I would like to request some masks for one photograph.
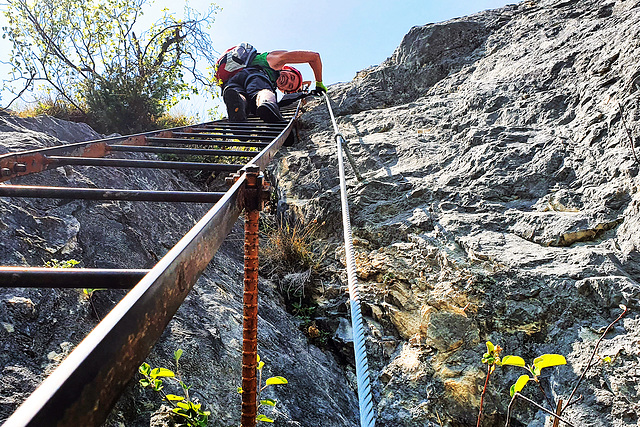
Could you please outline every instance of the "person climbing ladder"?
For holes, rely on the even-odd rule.
[[[246,66],[238,66],[234,63],[239,68],[229,76],[225,75],[226,81],[221,77],[222,73],[217,70],[217,75],[222,82],[223,96],[230,122],[241,122],[246,120],[247,114],[255,113],[264,121],[270,123],[280,122],[284,120],[277,105],[276,88],[286,94],[298,92],[305,82],[300,71],[288,65],[306,63],[310,65],[315,77],[315,87],[312,93],[317,95],[327,90],[322,81],[322,63],[319,53],[310,51],[287,51],[281,50],[262,53],[257,53],[251,45],[241,44],[242,51],[246,56]],[[218,60],[218,67],[222,66]],[[235,47],[224,53],[232,51]]]

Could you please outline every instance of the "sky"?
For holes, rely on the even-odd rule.
[[[319,52],[323,63],[323,80],[326,85],[353,80],[357,72],[370,66],[379,64],[392,55],[404,36],[412,27],[446,20],[504,6],[510,2],[503,0],[406,0],[398,2],[390,0],[329,0],[319,1],[297,0],[219,0],[214,3],[221,8],[209,32],[212,40],[212,51],[220,53],[230,47],[245,41],[254,45],[259,52],[278,50],[309,50]],[[185,0],[155,0],[145,11],[142,24],[153,23],[164,7],[179,14],[186,4]],[[199,114],[201,118],[206,119],[206,112],[213,104],[209,97],[199,97],[180,105],[177,110],[189,114]],[[6,40],[0,39],[0,61],[8,62],[10,47]],[[207,9],[210,3],[202,0],[193,0],[188,3],[190,7],[203,11]],[[307,65],[298,66],[307,80],[313,80],[313,74]],[[2,91],[0,103],[4,105],[13,97]],[[9,66],[0,65],[0,75],[5,76]],[[0,18],[0,28],[7,24],[3,14]],[[0,0],[0,10],[5,10],[6,5]]]

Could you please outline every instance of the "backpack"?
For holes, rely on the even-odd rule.
[[[219,85],[226,83],[231,77],[249,65],[257,55],[257,51],[253,46],[248,43],[242,43],[225,51],[216,63],[214,76],[216,79]]]

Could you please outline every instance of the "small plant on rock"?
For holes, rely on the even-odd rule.
[[[487,364],[487,374],[483,389],[481,396],[479,413],[477,420],[477,427],[479,427],[482,419],[484,399],[491,374],[494,372],[496,366],[500,366],[501,364],[500,353],[503,349],[499,346],[494,346],[489,340],[486,343],[487,348],[487,352],[483,355],[482,362],[483,364]]]
[[[262,230],[266,238],[262,250],[265,268],[270,275],[278,274],[282,275],[292,272],[301,272],[318,269],[322,256],[317,254],[314,250],[314,244],[317,240],[317,235],[321,225],[315,220],[308,222],[297,219],[281,219],[277,221],[266,221],[262,223]]]
[[[481,422],[483,402],[490,376],[496,365],[503,366],[516,366],[526,369],[529,374],[522,374],[510,388],[511,400],[508,407],[505,427],[509,427],[511,418],[511,411],[517,397],[522,400],[555,418],[553,426],[557,427],[560,421],[570,427],[576,427],[570,422],[561,416],[567,408],[579,400],[574,398],[579,387],[587,372],[591,367],[603,363],[613,363],[610,356],[599,356],[598,347],[611,328],[627,314],[629,310],[625,305],[620,306],[622,311],[618,317],[610,323],[601,335],[595,346],[588,362],[582,371],[565,403],[560,398],[556,405],[544,390],[540,382],[541,371],[545,368],[563,365],[567,363],[565,357],[559,354],[545,354],[535,358],[531,365],[527,365],[524,359],[518,356],[508,355],[500,359],[499,354],[502,349],[498,346],[494,346],[491,342],[487,342],[487,350],[482,359],[482,363],[488,364],[488,371],[480,403],[480,411],[478,416],[477,425],[479,427]],[[550,409],[546,408],[520,393],[531,380],[537,383]]]
[[[206,427],[208,423],[210,412],[202,410],[202,405],[193,401],[189,395],[189,390],[192,386],[187,386],[182,380],[179,368],[179,360],[183,353],[181,349],[174,351],[174,358],[176,367],[175,373],[167,368],[154,368],[153,370],[149,364],[143,363],[139,368],[139,373],[144,377],[139,380],[140,385],[144,388],[149,388],[161,394],[166,402],[172,407],[172,411],[177,418],[177,425],[191,427]],[[168,394],[164,391],[165,381],[172,380],[181,389],[181,394]]]
[[[510,410],[515,399],[519,397],[534,405],[540,409],[553,415],[553,412],[547,411],[539,405],[520,394],[523,389],[530,380],[535,381],[552,410],[555,409],[555,405],[550,399],[540,383],[539,377],[543,368],[562,365],[566,365],[566,360],[564,356],[557,354],[544,354],[534,359],[533,364],[527,366],[523,358],[516,356],[505,356],[501,362],[503,366],[508,365],[521,367],[527,370],[532,375],[523,374],[518,379],[510,388],[510,394],[512,398],[509,407],[509,411],[507,415],[508,419],[510,418]]]
[[[76,265],[80,263],[81,262],[74,259],[65,260],[61,260],[63,261],[53,258],[51,259],[45,263],[45,267],[48,268],[72,268],[76,266]]]
[[[261,394],[268,386],[275,385],[283,385],[288,384],[287,379],[281,376],[270,377],[265,382],[264,386],[261,386],[262,382],[262,371],[265,365],[265,361],[261,361],[259,354],[257,357],[258,367],[257,365],[258,376],[257,403],[258,401],[257,411],[264,407],[275,407],[278,401],[271,399],[261,399]],[[256,419],[257,422],[266,422],[273,423],[274,420],[263,414],[257,414]],[[243,391],[242,387],[238,387],[238,393],[242,394]]]

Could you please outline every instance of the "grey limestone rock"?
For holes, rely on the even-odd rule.
[[[577,426],[636,426],[640,419],[640,334],[639,323],[640,273],[640,164],[636,157],[640,148],[640,4],[636,1],[568,1],[534,0],[446,22],[413,28],[386,62],[358,73],[353,81],[334,85],[329,90],[338,124],[364,180],[359,183],[347,165],[349,199],[363,300],[370,329],[369,349],[379,426],[475,426],[486,371],[480,362],[487,340],[501,346],[506,354],[520,355],[529,363],[541,353],[565,354],[568,365],[544,369],[542,383],[551,397],[567,399],[604,328],[620,314],[623,303],[631,310],[602,341],[598,357],[611,356],[612,364],[597,362],[587,373],[577,393],[584,397],[564,413]],[[314,100],[303,116],[304,139],[282,156],[274,168],[283,210],[309,217],[336,218],[327,222],[328,239],[340,240],[339,207],[335,145],[325,104]],[[484,426],[504,425],[510,386],[524,370],[506,366],[493,374],[485,401]],[[543,412],[519,402],[511,425],[550,426],[551,422]],[[316,298],[319,305],[335,306],[335,295],[319,288]],[[524,392],[539,402],[545,400],[535,386],[527,386]]]

